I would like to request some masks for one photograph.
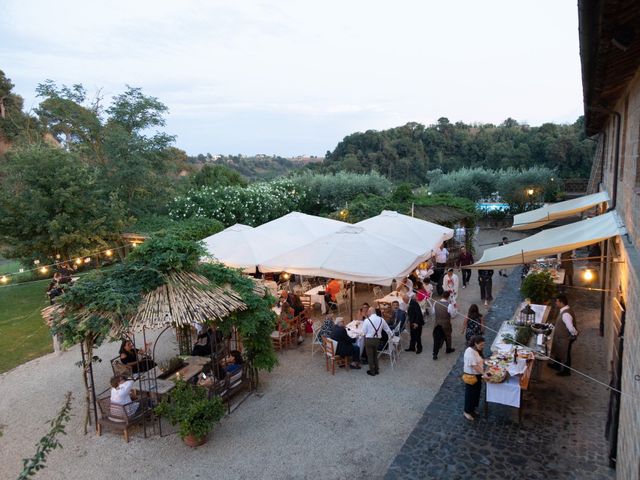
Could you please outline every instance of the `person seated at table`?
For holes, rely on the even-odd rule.
[[[294,314],[296,317],[303,313],[305,309],[299,296],[299,295],[282,290],[280,293],[280,302],[286,301],[293,308]]]
[[[418,268],[417,273],[417,277],[424,283],[430,283],[430,278],[434,273],[434,271],[430,263],[431,262],[425,262],[425,264],[421,264],[422,268]]]
[[[338,343],[337,344],[335,354],[343,357],[351,357],[350,367],[356,369],[360,369],[360,349],[356,344],[357,339],[349,336],[345,327],[343,324],[344,320],[340,318],[336,322],[333,328],[330,338]]]
[[[326,337],[330,338],[334,325],[334,318],[333,314],[327,314],[318,332],[318,338]]]
[[[141,373],[150,370],[156,366],[155,362],[147,356],[147,345],[142,349],[136,349],[131,341],[123,338],[119,352],[119,356],[122,363],[123,364],[131,368],[133,373]]]
[[[392,331],[396,331],[397,330],[398,334],[404,330],[404,325],[406,321],[406,312],[399,308],[399,301],[392,301],[391,308],[392,312],[389,326]]]
[[[360,318],[360,320],[364,320],[369,317],[368,316],[368,311],[370,307],[370,305],[366,302],[364,302],[361,307],[358,315]],[[382,312],[380,308],[379,309],[379,305],[376,301],[375,311],[377,315],[382,317]]]
[[[328,306],[333,310],[337,309],[337,296],[341,289],[341,282],[336,279],[331,279],[327,285],[325,292],[325,300]]]
[[[427,299],[431,297],[432,292],[433,288],[430,284],[426,286],[423,282],[419,281],[416,284],[416,299],[418,302],[422,302]]]
[[[137,410],[139,406],[139,402],[133,400],[132,395],[131,391],[134,385],[134,381],[126,378],[121,375],[116,375],[110,379],[111,390],[110,395],[110,419],[117,421],[124,421],[122,418],[125,412],[127,416],[132,416]],[[123,413],[123,407],[125,411]]]
[[[232,375],[236,373],[241,370],[244,362],[241,352],[237,350],[232,350],[229,355],[223,358],[220,362],[226,374]]]
[[[196,344],[193,346],[191,354],[193,356],[208,356],[212,354],[213,340],[215,339],[216,348],[220,348],[224,339],[222,331],[217,330],[214,332],[212,328],[208,327],[206,330],[202,329],[202,331],[198,334]]]

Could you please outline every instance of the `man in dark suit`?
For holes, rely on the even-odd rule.
[[[393,301],[391,305],[392,309],[391,323],[390,326],[391,330],[396,330],[397,327],[399,333],[403,332],[406,319],[406,312],[400,309],[398,301]]]
[[[348,334],[346,328],[342,325],[343,321],[342,319],[336,321],[331,334],[331,339],[337,341],[336,355],[344,357],[351,357],[352,361],[349,367],[356,369],[361,369],[360,360],[360,348],[355,343],[357,338],[351,338]]]
[[[413,296],[409,301],[408,295],[403,301],[408,302],[407,315],[410,328],[410,347],[404,351],[414,351],[419,355],[422,351],[422,347],[421,336],[424,323],[423,313],[419,304]]]

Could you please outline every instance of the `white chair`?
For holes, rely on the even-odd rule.
[[[305,279],[302,283],[301,285],[302,287],[302,291],[305,292],[309,291],[312,288],[310,283],[309,281]]]
[[[378,352],[379,359],[383,355],[388,355],[392,369],[395,368],[399,354],[399,348],[400,338],[394,334],[390,336],[383,349]]]
[[[323,340],[320,334],[319,336],[322,324],[318,322],[312,325],[312,330],[313,330],[312,334],[311,353],[312,359],[315,351],[319,345],[320,350],[323,350]]]

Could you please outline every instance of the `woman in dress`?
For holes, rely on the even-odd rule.
[[[483,336],[473,336],[470,341],[470,346],[465,350],[464,357],[464,365],[463,369],[465,376],[471,376],[469,380],[465,380],[465,395],[464,410],[463,414],[466,419],[470,421],[474,421],[474,415],[478,416],[476,410],[479,404],[482,385],[481,378],[483,371],[484,362],[482,357],[482,353],[485,343]],[[476,380],[473,384],[469,383],[474,376]]]
[[[471,338],[475,336],[479,336],[483,335],[484,327],[484,321],[483,316],[479,313],[479,308],[476,304],[472,304],[469,309],[467,315],[464,319],[461,332],[465,335],[466,344],[468,345]]]

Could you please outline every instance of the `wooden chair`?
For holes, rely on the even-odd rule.
[[[97,431],[99,437],[101,435],[103,427],[107,427],[117,430],[123,431],[125,441],[129,443],[129,427],[141,422],[146,414],[152,411],[147,407],[146,398],[131,402],[125,405],[111,405],[110,396],[110,388],[100,394],[97,403],[102,417],[98,420]],[[137,409],[133,412],[129,413],[130,409],[133,404],[138,404]]]
[[[131,378],[133,377],[133,370],[131,366],[123,364],[119,356],[114,358],[110,361],[112,369],[114,376],[121,375]]]
[[[272,331],[271,335],[271,339],[275,349],[277,350],[281,350],[289,345],[291,338],[291,331],[287,327],[283,327],[278,320],[278,326],[277,330]]]
[[[327,371],[329,371],[329,365],[331,362],[331,369],[332,375],[335,375],[335,364],[343,365],[345,369],[349,370],[349,357],[341,357],[335,354],[335,350],[337,346],[337,342],[336,341],[326,337],[323,337],[323,348],[325,354],[326,366]]]
[[[309,281],[305,279],[302,283],[301,285],[303,293],[308,291],[312,288],[310,283]]]
[[[300,295],[300,299],[302,304],[305,308],[305,310],[312,310],[311,296],[310,295],[306,295],[302,294],[304,295]]]

